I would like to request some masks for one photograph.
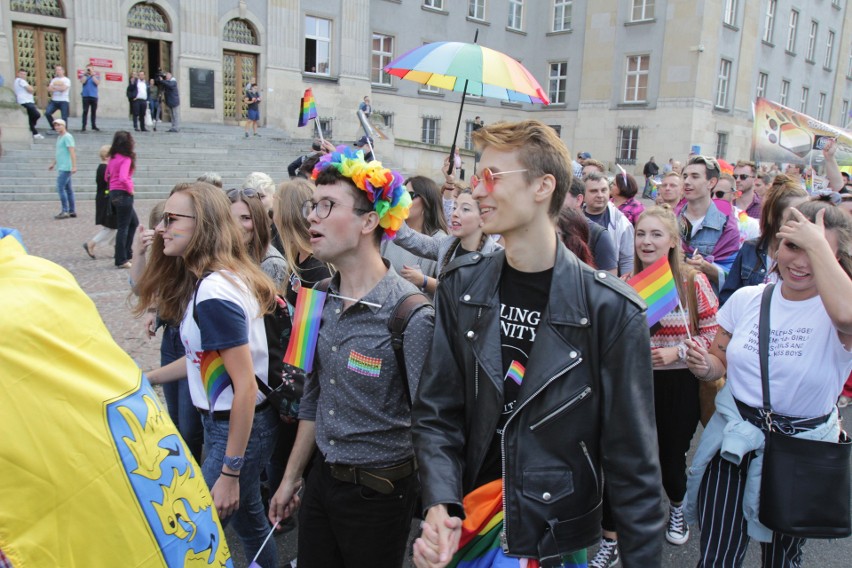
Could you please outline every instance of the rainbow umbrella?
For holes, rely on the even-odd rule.
[[[452,42],[435,42],[416,47],[388,64],[383,70],[388,74],[438,88],[462,92],[462,100],[450,154],[450,169],[448,173],[452,171],[453,157],[466,94],[500,99],[513,102],[549,104],[549,99],[539,83],[521,63],[504,53],[478,45],[475,38],[474,43]]]

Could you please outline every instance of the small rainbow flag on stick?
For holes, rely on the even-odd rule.
[[[316,102],[312,94],[312,90],[309,88],[305,90],[304,95],[301,100],[299,120],[298,121],[298,127],[305,127],[311,119],[316,119],[318,115],[317,114]]]
[[[307,373],[312,371],[313,363],[320,326],[322,312],[326,296],[325,292],[302,286],[299,291],[293,316],[292,330],[287,349],[282,361],[295,367],[303,369]]]
[[[657,323],[680,303],[672,271],[666,256],[662,256],[661,258],[629,280],[628,284],[634,288],[648,305],[647,318],[649,328]]]

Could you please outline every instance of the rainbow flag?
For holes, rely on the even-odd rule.
[[[663,257],[629,280],[628,284],[634,288],[648,305],[647,318],[649,327],[654,325],[677,306],[679,302],[677,290],[672,272],[667,257]]]
[[[218,350],[213,351],[204,351],[201,356],[200,367],[200,371],[201,377],[210,406],[211,411],[215,409],[215,403],[219,396],[231,385],[231,381]]]
[[[510,379],[519,385],[522,383],[525,371],[525,367],[519,362],[515,360],[513,360],[504,378],[504,383],[506,379]]]
[[[313,363],[318,337],[322,312],[326,296],[325,292],[302,286],[298,293],[297,300],[293,315],[293,326],[287,349],[283,361],[308,373],[312,371]]]
[[[305,127],[311,119],[318,118],[315,100],[312,94],[312,90],[309,88],[305,90],[304,95],[301,100],[299,120],[298,121],[298,127]]]
[[[538,568],[541,564],[535,559],[507,557],[502,550],[500,536],[503,530],[502,487],[502,479],[497,479],[474,490],[464,497],[463,504],[466,517],[462,524],[462,531],[458,549],[448,566],[450,568]],[[584,550],[562,556],[562,566],[568,568],[587,568],[587,554]]]

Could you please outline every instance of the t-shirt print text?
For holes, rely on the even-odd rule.
[[[540,321],[541,312],[511,306],[501,303],[500,320],[502,332],[505,337],[533,342],[535,341],[536,333],[536,329]]]
[[[796,327],[798,328],[776,329],[770,330],[769,354],[772,357],[802,357],[804,344],[809,341],[814,331],[813,327]],[[758,335],[758,325],[755,324],[749,335],[745,350],[757,353],[759,352]]]

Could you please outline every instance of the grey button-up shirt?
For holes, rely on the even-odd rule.
[[[397,464],[414,456],[410,432],[411,414],[392,346],[388,322],[394,307],[404,295],[418,290],[389,267],[386,276],[362,299],[382,306],[378,308],[357,303],[344,310],[343,300],[329,295],[325,301],[314,364],[314,371],[307,379],[298,418],[316,422],[316,443],[328,463],[380,468]],[[413,400],[426,356],[430,347],[434,325],[434,308],[427,306],[416,311],[406,327],[403,347],[409,388]],[[334,275],[329,288],[330,294],[338,293],[340,275]]]

